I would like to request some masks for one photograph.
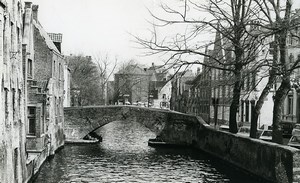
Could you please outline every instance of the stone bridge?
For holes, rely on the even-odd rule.
[[[289,147],[263,141],[221,131],[216,130],[205,123],[200,117],[164,110],[131,106],[94,106],[90,107],[76,107],[65,108],[64,112],[65,122],[65,135],[67,139],[81,139],[88,134],[109,123],[115,121],[134,121],[142,124],[156,133],[157,137],[163,141],[176,144],[191,145],[196,148],[200,149],[229,163],[271,182],[286,182],[291,183],[296,182],[300,182],[300,151],[294,148]]]
[[[86,135],[111,122],[116,121],[129,121],[136,122],[140,123],[155,133],[160,139],[170,143],[183,144],[191,144],[196,137],[197,128],[201,126],[198,120],[193,116],[176,112],[165,110],[133,106],[127,106],[101,106],[79,107],[69,107],[64,109],[64,113],[65,129],[64,127],[65,135],[67,140],[76,140],[83,139]]]

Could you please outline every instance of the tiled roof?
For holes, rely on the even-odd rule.
[[[54,50],[55,52],[60,53],[56,46],[54,44],[50,37],[49,37],[47,33],[40,24],[41,23],[34,21],[36,20],[33,20],[33,24],[35,27],[36,28],[37,28],[40,34],[44,39],[47,45],[50,50]]]
[[[51,39],[54,43],[55,42],[62,43],[62,34],[60,33],[48,33],[48,35]]]

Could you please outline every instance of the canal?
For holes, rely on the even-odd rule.
[[[103,138],[103,142],[99,144],[85,145],[67,145],[60,151],[56,154],[54,158],[44,163],[39,174],[35,180],[35,183],[47,183],[82,182],[86,183],[107,182],[177,182],[224,183],[222,182],[241,183],[253,183],[258,181],[219,160],[215,159],[208,155],[192,149],[164,148],[153,148],[148,146],[147,142],[149,138],[154,138],[155,134],[138,123],[113,122],[97,130]]]

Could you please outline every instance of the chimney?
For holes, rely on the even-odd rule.
[[[36,5],[32,5],[32,7],[33,19],[36,21],[38,21],[38,7],[40,6]]]
[[[62,34],[60,33],[48,33],[49,38],[50,37],[54,44],[57,48],[60,53],[61,53],[61,48],[62,38]]]
[[[25,2],[25,10],[27,8],[31,8],[32,4],[32,2]]]

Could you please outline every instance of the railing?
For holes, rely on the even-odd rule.
[[[297,122],[297,118],[296,115],[283,115],[282,117],[282,121],[287,122],[295,122],[296,123]]]

